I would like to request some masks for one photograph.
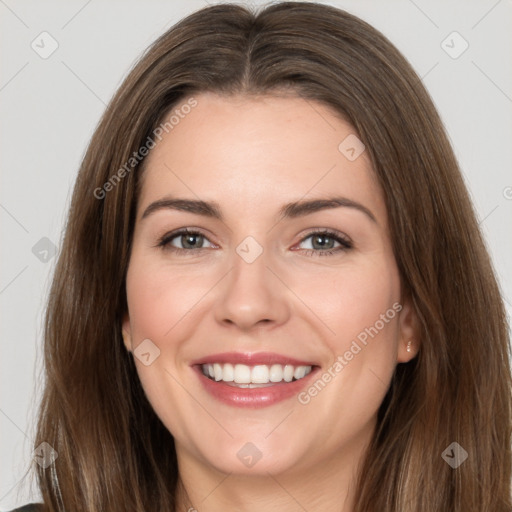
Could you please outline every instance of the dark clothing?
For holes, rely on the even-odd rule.
[[[32,504],[26,505],[22,507],[13,510],[10,512],[39,512],[43,509],[43,505],[34,503]]]

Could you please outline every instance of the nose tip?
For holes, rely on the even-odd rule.
[[[247,237],[238,246],[236,250],[237,254],[233,261],[233,266],[221,288],[221,294],[216,306],[216,319],[224,324],[235,325],[242,329],[247,330],[257,325],[261,326],[266,325],[283,323],[289,316],[289,309],[286,289],[269,268],[267,258],[262,246],[252,237]]]

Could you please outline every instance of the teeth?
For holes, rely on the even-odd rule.
[[[234,369],[233,365],[228,363],[223,365],[221,377],[224,382],[233,382],[234,380]]]
[[[293,377],[297,380],[303,378],[305,375],[306,368],[303,366],[301,366],[294,369]]]
[[[214,378],[217,382],[218,381],[222,380],[223,370],[220,364],[214,364],[213,366],[214,374]]]
[[[253,367],[251,371],[251,383],[264,384],[269,382],[269,370],[268,366],[263,365],[259,365]]]
[[[294,367],[290,365],[286,365],[284,368],[283,375],[284,380],[287,382],[291,382],[293,379],[294,371]]]
[[[264,365],[249,366],[242,364],[233,365],[228,363],[225,364],[215,363],[202,365],[203,374],[213,380],[235,383],[241,385],[238,387],[249,387],[248,384],[261,384],[278,383],[283,381],[288,382],[301,379],[307,375],[312,371],[312,366],[299,366],[275,364],[270,366]]]

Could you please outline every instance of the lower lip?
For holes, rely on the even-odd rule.
[[[298,395],[303,388],[308,384],[320,368],[315,366],[308,375],[301,379],[289,383],[281,382],[267,387],[255,388],[241,388],[235,387],[221,381],[215,381],[208,378],[203,374],[201,366],[199,365],[193,367],[206,391],[215,398],[222,402],[231,406],[251,408],[260,408],[272,405],[291,398]]]

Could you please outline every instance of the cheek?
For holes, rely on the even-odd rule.
[[[127,292],[132,332],[135,344],[145,338],[150,338],[157,343],[168,337],[178,325],[182,328],[185,324],[186,317],[194,308],[209,288],[208,279],[202,274],[188,270],[184,274],[178,266],[170,270],[160,263],[154,263],[148,258],[144,258],[134,254],[131,261],[127,277]]]
[[[317,275],[315,281],[297,282],[297,293],[321,321],[324,340],[329,349],[332,359],[316,387],[306,392],[303,403],[316,400],[316,396],[322,395],[321,401],[326,404],[333,404],[352,416],[354,421],[365,422],[378,408],[386,392],[396,365],[397,347],[399,334],[400,286],[398,271],[393,259],[381,256],[369,259],[365,264],[347,265],[333,276],[332,272]],[[331,418],[334,423],[346,421],[346,416],[342,414]]]
[[[400,281],[394,260],[376,256],[361,264],[361,262],[341,268],[335,272],[331,269],[317,273],[313,278],[297,279],[293,286],[295,292],[314,313],[325,328],[325,338],[336,353],[345,350],[348,343],[363,333],[362,339],[366,329],[376,325],[379,330],[396,341],[396,336],[389,336],[392,332],[388,327],[394,326],[394,334],[396,334],[396,312],[392,305],[400,301]],[[384,320],[384,325],[380,316],[391,310]]]
[[[138,375],[146,396],[156,413],[169,430],[179,438],[186,438],[186,431],[182,429],[187,422],[186,418],[195,417],[197,413],[194,402],[185,400],[182,386],[178,383],[184,379],[180,372],[180,351],[188,336],[191,326],[187,321],[192,309],[202,296],[201,291],[197,289],[200,281],[200,276],[185,275],[175,270],[171,271],[134,250],[128,270],[126,284],[133,347],[135,350],[142,341],[148,339],[158,348],[159,354],[150,365],[144,365],[134,356]]]
[[[332,363],[320,377],[319,382],[302,397],[305,403],[321,395],[324,404],[335,404],[339,414],[331,417],[333,428],[342,428],[348,420],[354,429],[369,420],[379,407],[386,393],[396,365],[397,347],[399,333],[400,283],[398,272],[392,260],[385,258],[377,258],[367,264],[344,269],[322,289],[315,287],[308,298],[315,312],[333,332],[324,338],[332,354]]]

